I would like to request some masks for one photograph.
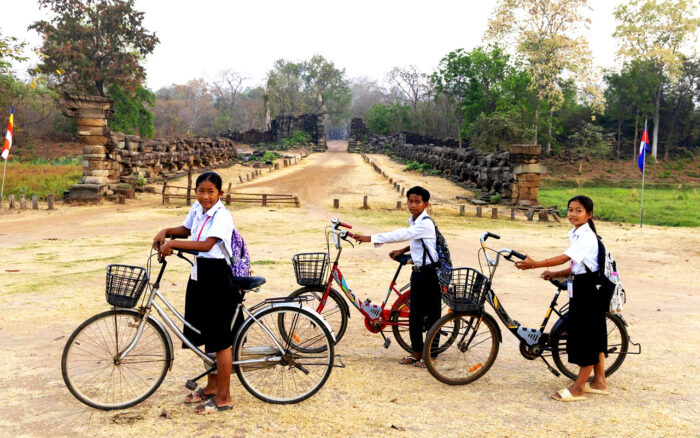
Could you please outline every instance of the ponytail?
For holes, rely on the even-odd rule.
[[[567,204],[567,208],[571,202],[575,201],[580,203],[584,208],[587,213],[593,213],[593,203],[592,199],[586,196],[582,195],[578,195],[570,199]],[[594,223],[591,217],[587,222],[592,231],[600,238],[598,234]]]

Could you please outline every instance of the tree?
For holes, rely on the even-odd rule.
[[[664,151],[664,159],[668,159],[670,149],[680,140],[689,146],[693,144],[685,140],[693,136],[693,131],[697,122],[696,116],[698,112],[697,106],[700,100],[700,59],[687,59],[681,67],[681,73],[678,78],[669,89],[662,104],[664,116],[668,121],[667,136]]]
[[[49,9],[52,13],[52,19],[34,22],[29,28],[37,31],[43,38],[41,49],[43,56],[37,68],[39,72],[46,74],[58,83],[60,88],[71,91],[78,91],[105,96],[105,91],[109,85],[117,85],[128,93],[133,93],[145,81],[145,72],[142,63],[145,56],[153,51],[159,41],[155,34],[147,31],[142,24],[144,14],[134,9],[134,0],[37,0],[40,7]]]
[[[301,73],[303,68],[301,64],[280,59],[275,62],[272,70],[268,71],[267,82],[267,91],[272,117],[279,115],[296,115],[301,113],[304,104],[301,90],[302,84]]]
[[[446,96],[452,105],[457,129],[457,136],[460,149],[462,146],[462,131],[463,109],[464,102],[467,95],[469,83],[469,71],[470,59],[463,49],[458,49],[443,57],[437,71],[431,75],[431,80],[435,85],[437,93]]]
[[[397,103],[392,105],[378,104],[373,105],[365,114],[365,118],[369,130],[375,133],[387,135],[388,134],[393,134],[412,129],[409,116],[410,106]]]
[[[150,89],[143,87],[139,87],[134,93],[128,94],[123,91],[118,85],[114,84],[109,87],[109,97],[114,103],[114,116],[109,122],[110,129],[128,134],[138,133],[141,137],[148,138],[152,138],[154,134],[153,114],[145,105],[153,108],[156,103],[156,96]]]
[[[416,66],[411,65],[407,67],[394,67],[387,75],[391,95],[395,97],[397,102],[405,103],[410,105],[414,111],[417,109],[418,103],[430,93],[430,89],[429,78],[427,74],[419,72]]]
[[[12,74],[13,71],[12,66],[13,61],[22,62],[28,59],[22,54],[25,48],[27,43],[13,36],[4,37],[0,31],[0,75]]]
[[[328,114],[334,122],[346,116],[351,100],[351,93],[350,82],[345,76],[345,70],[336,68],[333,62],[328,61],[322,55],[314,55],[310,60],[302,63],[301,73],[302,85],[302,93],[304,97],[304,112],[319,114]]]
[[[486,38],[492,41],[514,41],[516,50],[524,57],[526,67],[532,79],[531,85],[536,94],[534,125],[534,143],[538,141],[540,110],[540,102],[546,102],[550,112],[549,129],[551,138],[552,115],[563,102],[563,97],[559,82],[566,76],[578,78],[578,82],[585,84],[589,82],[587,75],[590,62],[590,53],[587,42],[581,34],[581,27],[586,27],[590,20],[584,16],[583,10],[590,9],[587,0],[499,0],[489,23]],[[545,153],[550,152],[549,142]]]
[[[650,63],[657,71],[659,77],[666,75],[673,81],[679,74],[683,59],[682,50],[687,43],[696,40],[696,32],[700,24],[700,18],[695,16],[696,10],[695,4],[689,0],[629,0],[616,7],[614,13],[618,24],[613,36],[619,39],[620,47],[618,54],[627,59],[638,59]],[[659,81],[655,90],[655,103],[652,154],[656,159],[658,148],[658,137],[660,125],[660,109],[664,83]]]

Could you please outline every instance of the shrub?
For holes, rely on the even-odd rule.
[[[498,192],[490,197],[490,203],[492,204],[496,204],[500,203],[501,199],[501,196]]]

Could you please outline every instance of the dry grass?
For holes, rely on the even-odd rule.
[[[618,259],[630,300],[624,311],[634,341],[643,343],[643,356],[630,356],[609,382],[612,396],[591,396],[584,402],[570,404],[553,402],[548,396],[569,382],[551,375],[540,361],[530,362],[519,356],[516,340],[506,332],[496,363],[484,378],[465,387],[449,387],[432,378],[426,371],[396,364],[403,352],[395,343],[384,351],[380,337],[366,331],[356,311],[349,322],[348,332],[337,348],[348,368],[334,370],[324,388],[302,404],[288,406],[268,405],[251,396],[233,379],[234,412],[200,418],[182,403],[184,381],[202,369],[192,353],[178,349],[174,365],[160,389],[144,403],[122,412],[99,412],[84,407],[66,391],[60,373],[60,356],[67,337],[81,321],[108,307],[104,301],[104,265],[109,262],[144,263],[150,238],[158,229],[180,223],[187,208],[161,207],[158,196],[148,195],[126,206],[64,207],[55,212],[37,212],[1,218],[12,231],[0,241],[0,384],[4,389],[4,408],[0,416],[0,436],[277,436],[283,434],[302,436],[421,436],[437,434],[459,436],[698,436],[700,401],[698,359],[700,355],[698,279],[700,237],[689,229],[622,226],[604,223],[599,227]],[[249,295],[247,305],[268,297],[285,295],[296,288],[290,260],[295,252],[324,249],[323,228],[331,216],[340,216],[362,232],[385,231],[404,224],[408,213],[377,208],[364,212],[348,206],[338,211],[329,208],[336,193],[344,193],[355,203],[366,189],[382,200],[394,194],[391,186],[355,156],[340,164],[346,170],[338,185],[314,186],[302,208],[254,207],[233,211],[234,220],[249,244],[252,258],[266,263],[253,264],[254,272],[269,280],[259,295]],[[459,217],[452,209],[433,212],[447,238],[456,264],[475,266],[478,234],[486,229],[502,234],[497,246],[512,247],[539,257],[557,254],[567,245],[566,226]],[[553,291],[533,273],[517,271],[507,264],[501,267],[494,288],[511,315],[527,325],[539,324]],[[386,254],[394,245],[377,249],[363,245],[343,252],[342,268],[350,286],[360,297],[380,301],[395,267]],[[291,188],[298,175],[337,157],[316,153],[303,163],[240,188]],[[183,263],[173,261],[162,288],[168,298],[182,309],[187,270]],[[449,198],[450,183],[439,179],[428,186],[438,197]]]

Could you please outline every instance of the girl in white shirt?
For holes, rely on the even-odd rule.
[[[533,269],[543,267],[548,268],[540,275],[545,280],[573,275],[573,286],[569,294],[569,308],[567,320],[567,350],[569,362],[581,366],[578,377],[572,385],[553,394],[553,398],[560,401],[572,401],[585,400],[585,393],[608,394],[607,385],[605,378],[604,353],[607,349],[606,313],[609,301],[594,285],[598,269],[598,238],[592,218],[593,210],[593,201],[585,196],[577,196],[568,201],[568,220],[575,227],[568,233],[571,243],[570,247],[561,255],[539,261],[527,256],[525,260],[515,263],[519,269]],[[550,267],[558,266],[566,263],[570,266],[565,270],[551,271]],[[593,381],[588,383],[591,372],[595,373]]]
[[[231,347],[236,327],[241,321],[237,320],[232,331],[232,322],[237,305],[243,299],[235,284],[231,268],[227,263],[219,245],[223,243],[230,254],[234,253],[230,245],[233,228],[233,219],[219,198],[223,195],[221,177],[214,172],[205,172],[196,179],[196,192],[197,200],[192,206],[182,226],[162,229],[154,238],[154,243],[162,256],[169,256],[175,248],[199,251],[187,287],[185,303],[185,319],[200,331],[200,335],[185,326],[183,333],[195,345],[205,345],[205,351],[216,353],[217,373],[209,373],[207,386],[199,389],[186,397],[185,403],[201,403],[195,409],[195,413],[202,414],[231,409],[230,378],[232,363]],[[192,240],[165,240],[168,236],[188,237]]]

